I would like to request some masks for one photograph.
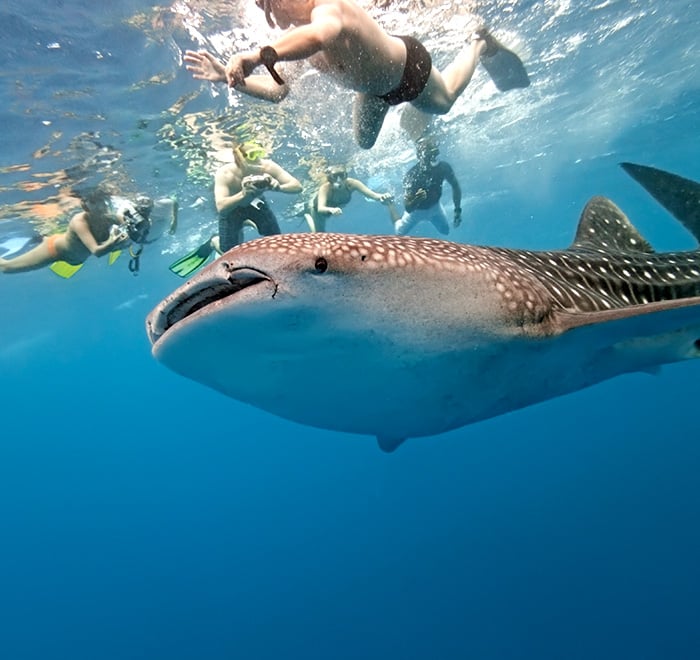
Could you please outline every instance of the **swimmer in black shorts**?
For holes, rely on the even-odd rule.
[[[207,262],[214,250],[220,254],[243,242],[243,226],[253,226],[260,235],[266,236],[280,233],[280,228],[276,218],[263,197],[265,190],[298,195],[302,190],[301,183],[277,163],[266,157],[265,149],[257,143],[249,142],[233,146],[233,162],[223,165],[216,171],[214,191],[216,207],[219,214],[219,233],[171,265],[169,269],[182,277],[187,277]]]
[[[184,58],[187,69],[198,79],[227,83],[238,91],[272,102],[280,102],[287,95],[286,73],[275,68],[278,62],[309,59],[313,66],[334,76],[342,85],[357,92],[353,112],[353,120],[356,139],[361,148],[371,148],[375,143],[387,112],[392,105],[409,102],[425,114],[446,114],[468,84],[480,59],[500,90],[526,86],[529,82],[523,66],[515,54],[507,50],[484,29],[475,31],[468,36],[466,46],[442,73],[432,64],[430,56],[417,39],[388,35],[369,14],[352,0],[255,0],[264,11],[269,24],[287,30],[279,39],[259,49],[232,56],[225,67],[211,54],[205,51],[187,51]],[[269,71],[269,76],[253,74],[262,65]]]
[[[268,208],[262,192],[269,190],[292,194],[299,194],[303,188],[299,181],[275,162],[266,158],[264,149],[256,143],[244,143],[233,148],[234,161],[219,168],[216,173],[214,191],[216,207],[219,214],[219,242],[215,246],[218,252],[224,252],[243,241],[243,227],[247,222],[253,225],[261,235],[280,234],[280,229],[274,213]]]

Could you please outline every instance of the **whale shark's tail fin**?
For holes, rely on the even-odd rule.
[[[663,206],[678,220],[682,223],[700,244],[700,183],[690,180],[669,172],[655,168],[622,161],[621,167],[641,185]]]

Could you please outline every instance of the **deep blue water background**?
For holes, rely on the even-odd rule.
[[[45,271],[0,278],[0,530],[0,657],[9,659],[334,658],[700,658],[700,435],[697,422],[697,363],[666,365],[658,375],[631,374],[578,393],[434,438],[411,440],[390,456],[379,451],[373,439],[319,431],[278,420],[176,376],[152,360],[143,325],[148,310],[179,283],[166,271],[173,254],[150,252],[137,279],[123,266],[93,260],[68,283]],[[117,22],[148,2],[113,2],[108,9],[73,0],[62,3],[9,2],[3,29],[3,133],[0,137],[1,166],[27,161],[51,130],[119,130],[117,140],[130,155],[129,166],[141,187],[165,194],[176,187],[184,203],[183,226],[192,231],[203,220],[187,203],[207,190],[181,188],[182,171],[126,118],[113,110],[131,80],[173,64],[173,55]],[[618,169],[619,160],[642,161],[700,180],[697,158],[700,93],[696,62],[686,88],[665,98],[663,84],[655,87],[656,104],[642,122],[629,122],[622,111],[607,141],[590,141],[584,160],[554,105],[541,123],[557,140],[544,159],[507,167],[494,179],[474,166],[475,154],[450,153],[455,167],[469,173],[470,212],[459,240],[548,249],[569,244],[583,203],[595,193],[613,197],[658,249],[690,248],[693,244],[671,217]],[[665,3],[667,42],[687,53],[697,44],[697,7],[689,3]],[[150,119],[192,85],[187,76],[178,74],[172,88],[147,88],[135,100]],[[94,90],[71,102],[78,119],[55,113],[51,129],[40,123],[60,100],[39,88],[48,82]],[[84,60],[108,37],[113,53],[100,74],[91,73]],[[651,3],[610,3],[620,13],[645,11],[655,20]],[[356,201],[345,220],[361,224],[366,206]],[[21,192],[8,190],[0,204],[21,200]],[[664,80],[651,54],[649,78]],[[539,3],[522,3],[513,10],[525,16]],[[59,53],[45,49],[54,39],[64,45]],[[496,192],[480,199],[479,184]],[[580,30],[591,29],[582,10]]]

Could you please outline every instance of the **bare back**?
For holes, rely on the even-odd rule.
[[[60,258],[72,264],[83,263],[92,253],[92,249],[97,245],[105,242],[109,237],[111,225],[116,221],[115,217],[106,214],[94,213],[89,214],[84,211],[75,215],[70,221],[60,246]]]
[[[344,86],[359,92],[375,95],[381,95],[396,87],[402,78],[406,57],[406,48],[401,40],[386,33],[369,15],[366,11],[350,0],[314,0],[310,16],[310,27],[323,42],[322,49],[311,57],[311,63],[320,70],[333,76]],[[304,30],[304,26],[296,29]],[[293,2],[297,0],[284,0]]]

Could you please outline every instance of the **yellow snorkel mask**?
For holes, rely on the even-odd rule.
[[[266,150],[260,144],[253,142],[247,142],[240,145],[235,148],[244,160],[250,162],[255,162],[266,156],[267,154]]]

